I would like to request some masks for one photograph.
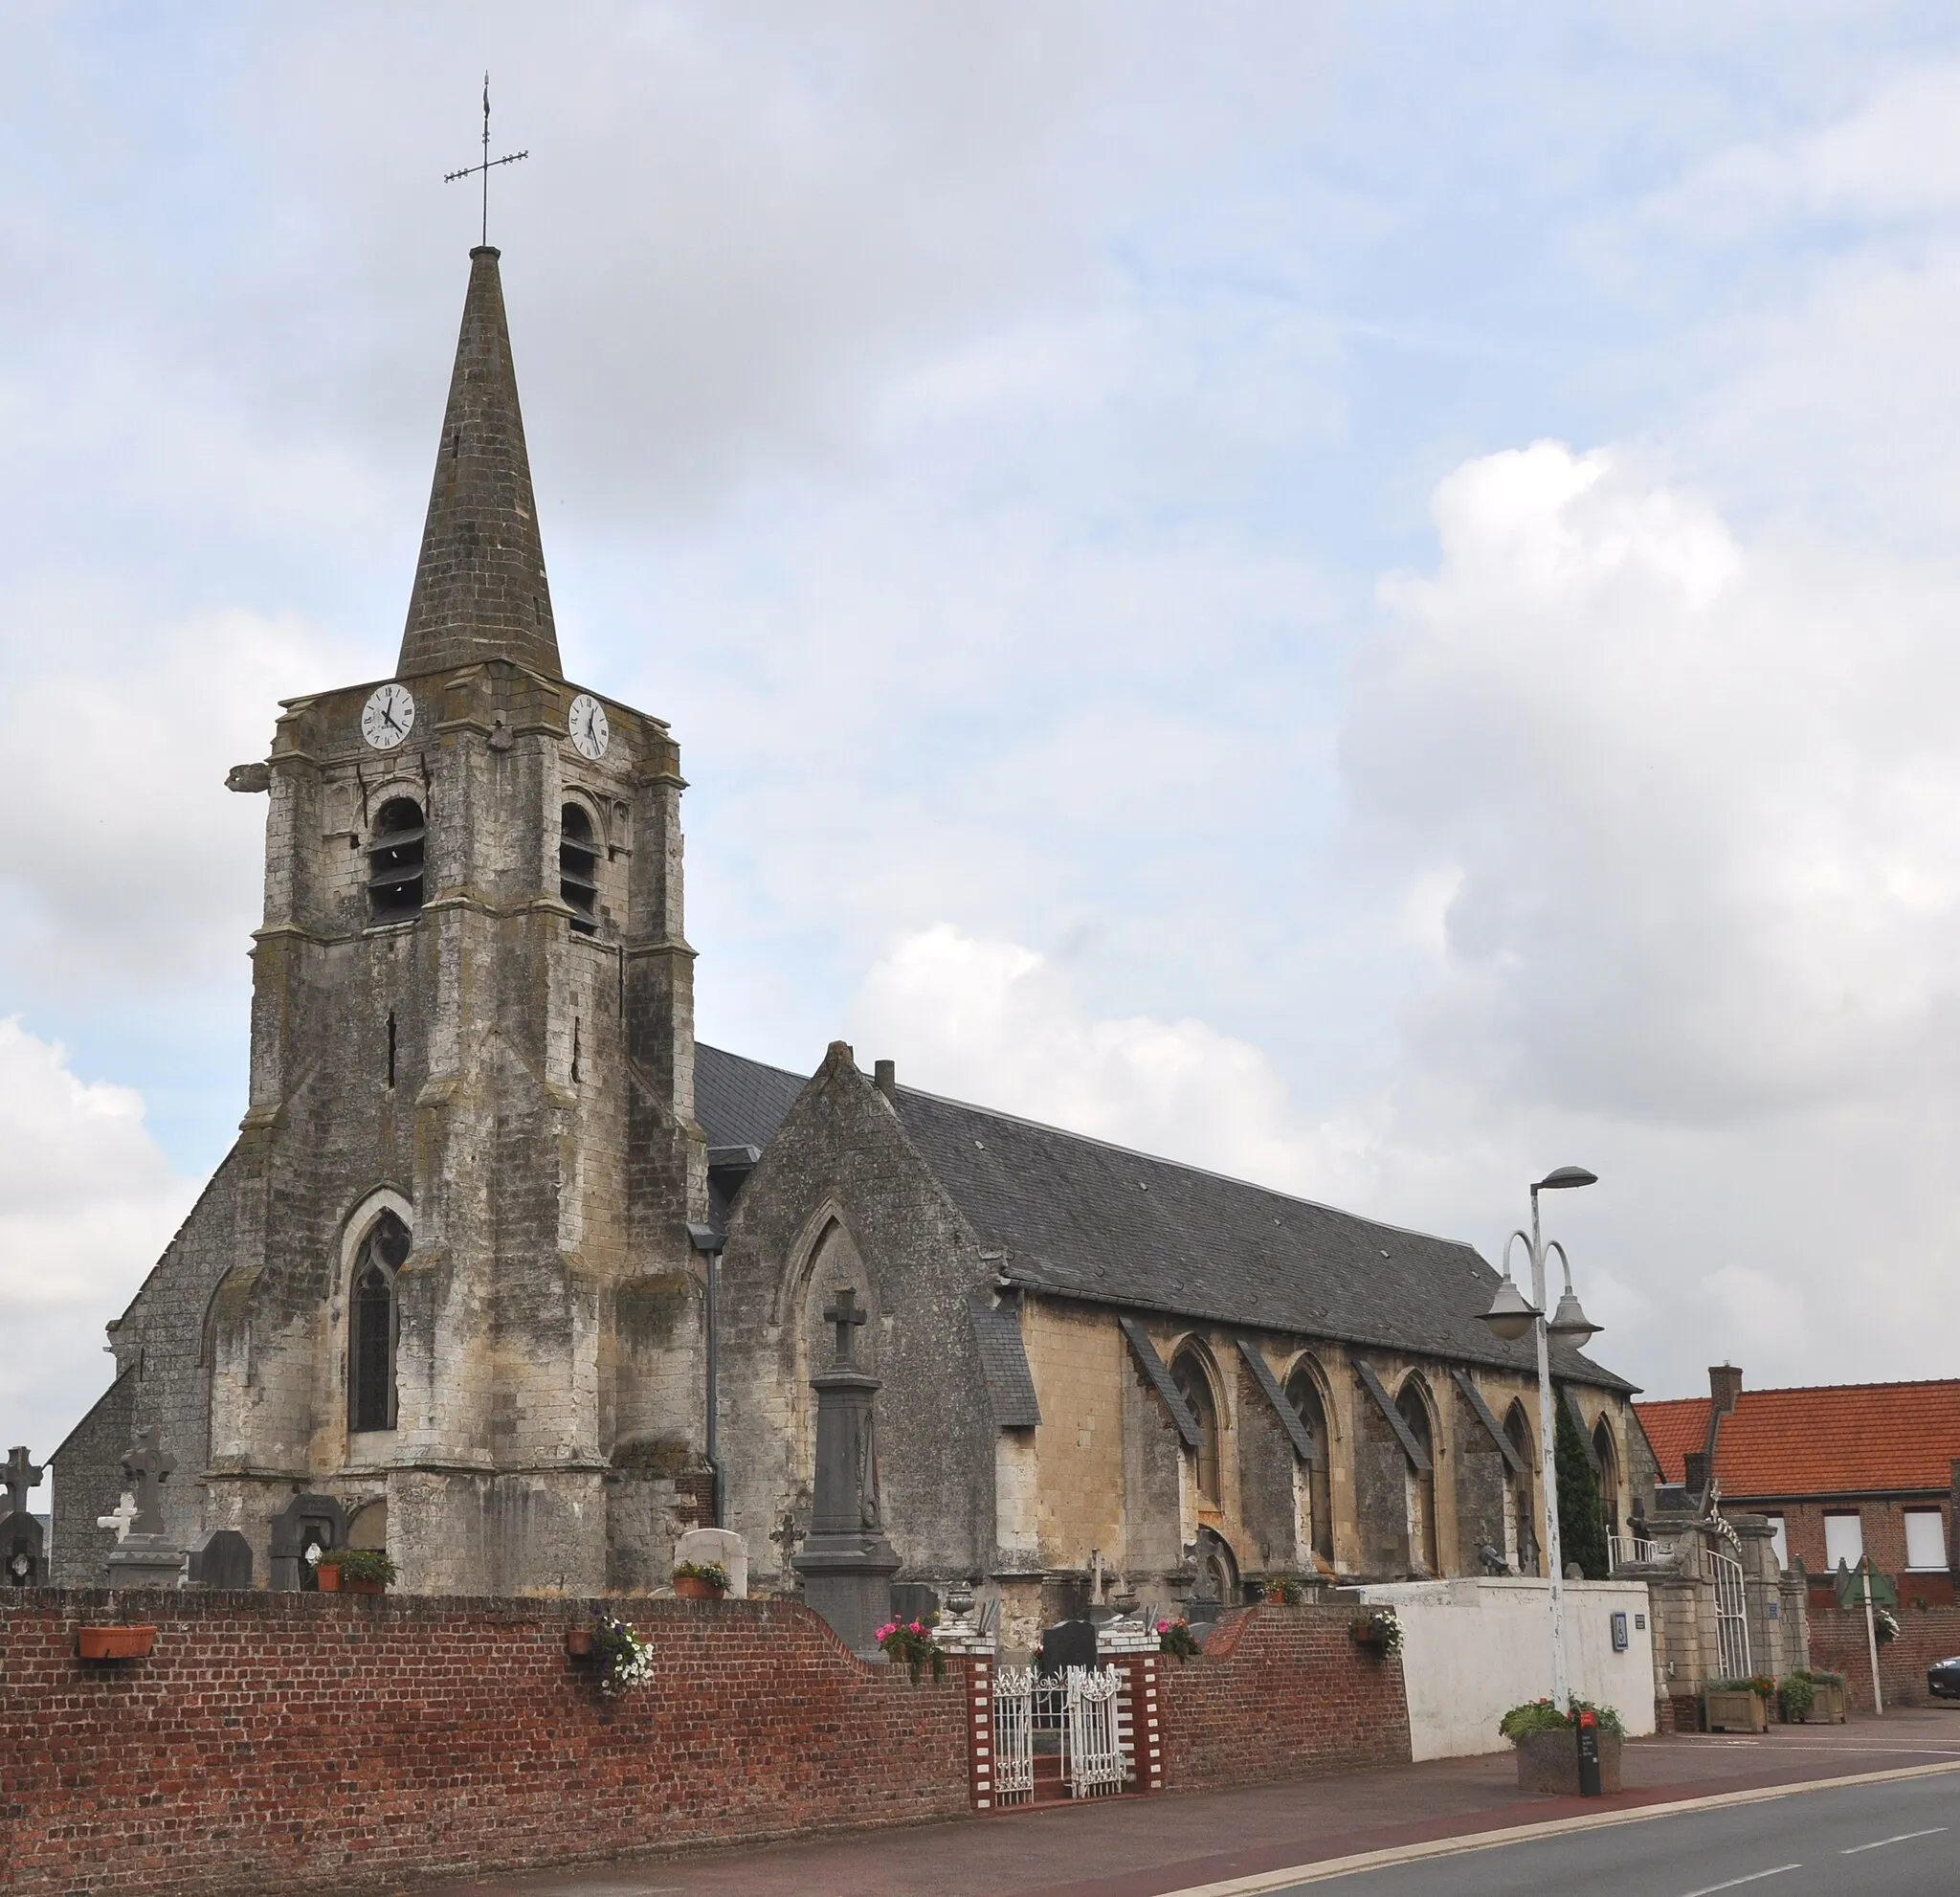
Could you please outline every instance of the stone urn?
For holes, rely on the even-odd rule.
[[[1515,1742],[1519,1789],[1529,1792],[1574,1797],[1580,1795],[1577,1729],[1568,1727],[1524,1733]],[[1601,1729],[1597,1736],[1602,1795],[1614,1795],[1621,1791],[1622,1735]]]

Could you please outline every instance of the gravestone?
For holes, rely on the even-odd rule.
[[[868,1315],[855,1306],[855,1290],[843,1285],[823,1316],[836,1330],[834,1365],[810,1378],[817,1396],[815,1484],[811,1533],[791,1564],[803,1580],[805,1602],[832,1626],[852,1653],[877,1664],[885,1659],[875,1631],[891,1618],[891,1576],[902,1563],[882,1530],[873,1399],[882,1381],[855,1368],[853,1335]]]
[[[247,1538],[236,1529],[221,1529],[208,1531],[193,1544],[188,1554],[186,1579],[188,1585],[234,1590],[249,1590],[253,1584],[253,1551]]]
[[[1041,1637],[1038,1669],[1043,1675],[1053,1675],[1072,1666],[1094,1668],[1099,1664],[1098,1630],[1091,1620],[1080,1618],[1061,1621],[1044,1630]]]
[[[184,1575],[185,1552],[169,1541],[161,1492],[175,1465],[174,1460],[161,1444],[156,1428],[141,1430],[121,1462],[131,1485],[129,1498],[133,1506],[128,1529],[107,1559],[107,1584],[113,1588],[167,1588],[180,1585]]]
[[[928,1625],[940,1610],[938,1591],[929,1585],[922,1583],[893,1584],[891,1589],[892,1618],[896,1620],[908,1623],[914,1619]]]
[[[270,1587],[277,1591],[317,1591],[317,1564],[320,1553],[346,1546],[348,1517],[343,1506],[331,1497],[302,1493],[295,1497],[271,1519]]]
[[[47,1577],[43,1525],[29,1509],[27,1498],[44,1472],[31,1461],[26,1446],[14,1446],[6,1463],[0,1465],[0,1481],[4,1481],[7,1498],[6,1507],[0,1510],[0,1584],[19,1587],[44,1585]]]
[[[683,1533],[675,1545],[674,1563],[677,1568],[685,1562],[705,1565],[719,1562],[728,1573],[727,1598],[746,1598],[747,1551],[746,1537],[736,1531],[719,1529],[694,1529]]]

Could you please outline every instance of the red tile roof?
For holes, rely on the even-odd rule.
[[[1947,1490],[1951,1484],[1951,1460],[1960,1454],[1960,1379],[1935,1381],[1743,1391],[1737,1409],[1721,1425],[1715,1471],[1726,1499]],[[1667,1481],[1682,1481],[1684,1455],[1705,1447],[1709,1396],[1634,1405]]]

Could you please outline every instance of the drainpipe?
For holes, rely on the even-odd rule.
[[[706,1283],[705,1455],[711,1476],[712,1527],[724,1527],[724,1483],[718,1452],[718,1349],[719,1261],[726,1242],[725,1235],[716,1232],[712,1226],[689,1222],[687,1227],[693,1248],[705,1258]]]

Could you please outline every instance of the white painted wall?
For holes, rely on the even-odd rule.
[[[1359,1591],[1369,1605],[1393,1606],[1404,1631],[1402,1658],[1411,1717],[1413,1757],[1419,1759],[1488,1752],[1505,1749],[1497,1722],[1512,1706],[1551,1693],[1548,1585],[1541,1579],[1503,1577],[1370,1586]],[[1630,1737],[1655,1731],[1651,1609],[1644,1582],[1568,1582],[1564,1591],[1567,1647],[1573,1694],[1617,1710]],[[1611,1616],[1625,1612],[1630,1645],[1617,1654],[1612,1647]]]

